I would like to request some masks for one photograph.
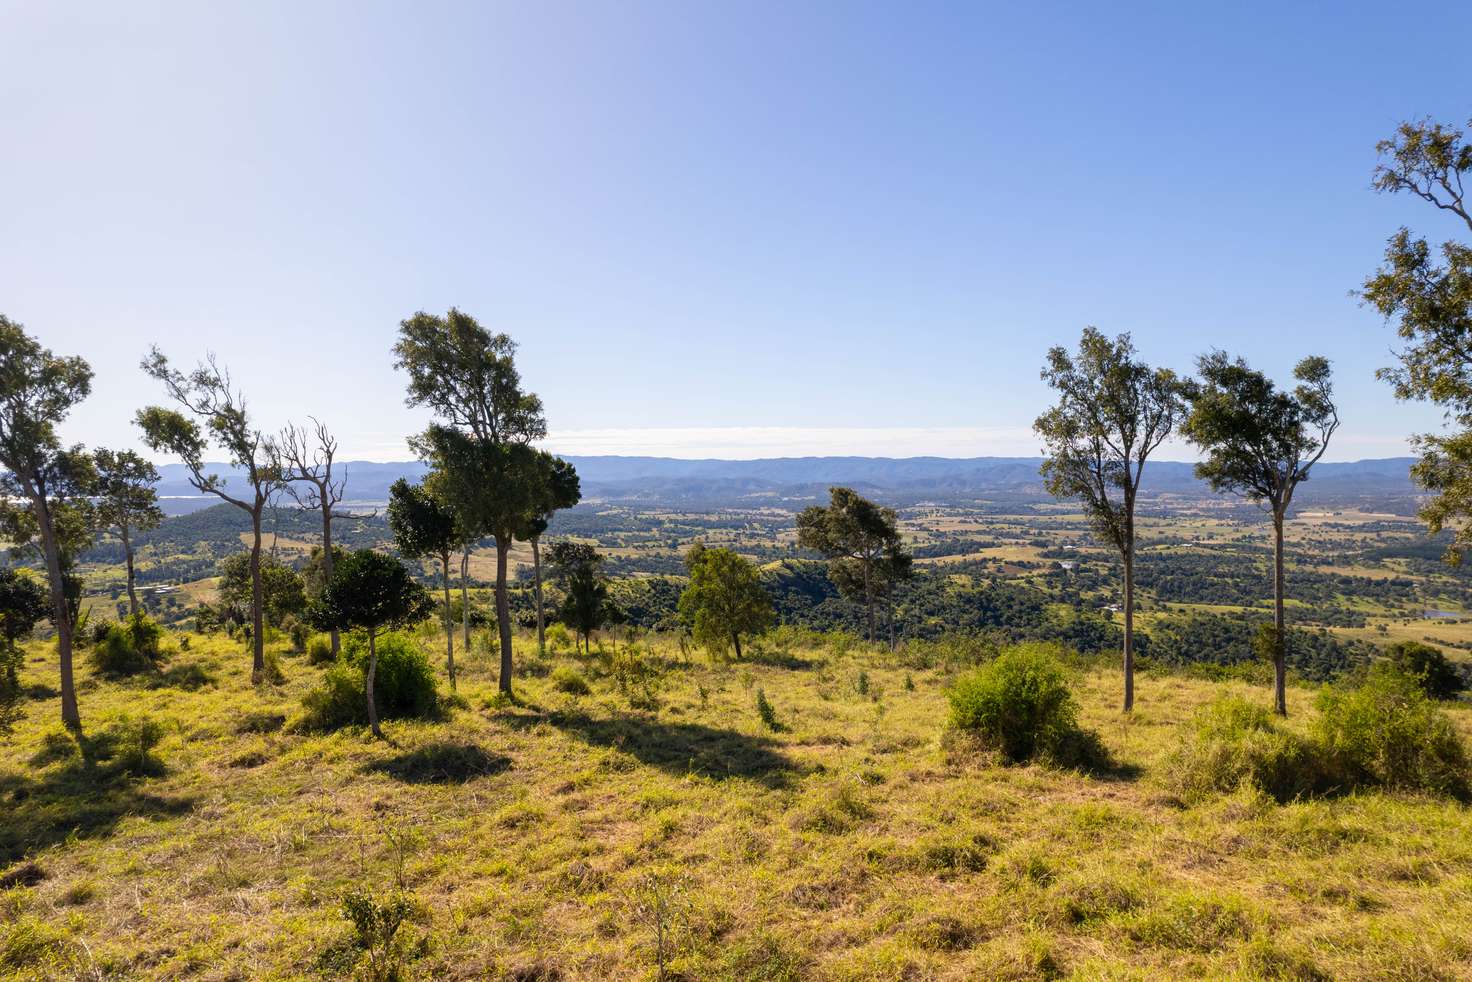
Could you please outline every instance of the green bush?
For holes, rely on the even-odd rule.
[[[376,638],[377,668],[375,679],[375,702],[381,719],[432,718],[440,711],[440,701],[432,668],[422,648],[408,635],[392,631]],[[321,682],[302,699],[306,712],[301,724],[305,729],[327,730],[349,725],[367,725],[365,681],[369,655],[366,636],[354,634],[343,638],[340,661],[322,675]]]
[[[1386,652],[1389,662],[1400,672],[1415,679],[1426,694],[1433,699],[1454,699],[1467,686],[1456,666],[1449,661],[1439,648],[1416,641],[1403,641],[1390,646]]]
[[[1426,696],[1421,679],[1397,671],[1393,665],[1383,663],[1375,665],[1359,688],[1327,687],[1318,698],[1319,717],[1314,724],[1313,735],[1332,786],[1342,788],[1376,785],[1394,789],[1415,790],[1466,797],[1469,790],[1469,764],[1467,752],[1451,720]]]
[[[305,648],[308,662],[312,665],[323,665],[332,663],[334,659],[330,637],[324,634],[318,634],[311,637],[308,641]]]
[[[578,671],[566,666],[562,666],[553,671],[551,677],[553,687],[559,691],[576,696],[588,695],[591,690],[587,681]]]
[[[1245,783],[1283,802],[1314,791],[1320,779],[1314,747],[1301,737],[1284,729],[1271,711],[1237,696],[1224,696],[1199,711],[1189,725],[1189,733],[1179,748],[1166,760],[1165,773],[1167,782],[1184,801],[1198,801],[1215,793],[1233,791]]]
[[[1023,643],[1003,650],[995,660],[958,677],[948,691],[951,725],[977,738],[987,747],[998,751],[1010,762],[1024,762],[1036,756],[1055,754],[1077,731],[1077,710],[1057,646],[1041,643]]]
[[[163,658],[164,629],[155,621],[144,614],[140,613],[122,622],[109,624],[101,642],[92,648],[90,655],[93,665],[100,673],[115,676],[126,676],[156,669]]]

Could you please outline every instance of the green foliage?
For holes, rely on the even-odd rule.
[[[308,663],[312,665],[322,665],[331,663],[334,659],[330,637],[325,634],[316,634],[309,639],[305,648]]]
[[[724,653],[733,646],[740,657],[740,635],[760,633],[774,622],[771,600],[761,586],[756,569],[751,563],[731,550],[723,548],[707,548],[698,541],[689,551],[685,561],[690,572],[690,582],[680,597],[678,606],[680,617],[691,630],[694,638],[712,652]]]
[[[92,647],[90,655],[93,666],[102,674],[120,677],[155,670],[164,658],[163,643],[165,631],[156,621],[141,612],[122,622],[109,624],[102,641]]]
[[[573,646],[573,639],[566,626],[561,623],[554,623],[547,626],[545,634],[548,649],[554,652],[569,649]]]
[[[1319,717],[1312,728],[1330,782],[1337,787],[1381,786],[1394,789],[1424,791],[1466,798],[1472,776],[1467,751],[1450,719],[1427,697],[1420,679],[1400,673],[1391,664],[1375,664],[1362,685],[1356,688],[1329,687],[1318,698]]]
[[[755,706],[758,716],[762,723],[767,729],[776,732],[784,728],[778,719],[775,709],[767,698],[764,689],[759,687],[756,691],[755,698]]]
[[[306,610],[305,584],[300,572],[264,552],[259,559],[262,582],[263,612],[268,624],[280,627],[288,616],[296,617]],[[253,598],[253,592],[249,552],[240,552],[221,561],[216,569],[219,577],[217,588],[220,604],[249,611]]]
[[[1466,686],[1465,680],[1457,669],[1437,647],[1414,641],[1402,641],[1390,646],[1386,651],[1386,656],[1399,672],[1418,681],[1423,691],[1431,698],[1445,700],[1454,699]]]
[[[349,891],[343,896],[341,908],[343,915],[352,926],[354,943],[360,952],[360,969],[364,978],[370,982],[397,982],[404,977],[403,968],[407,955],[407,946],[400,930],[416,911],[416,905],[412,897],[399,886],[381,896],[368,888],[357,888]]]
[[[1061,661],[1062,651],[1056,646],[1039,643],[1023,643],[1003,650],[995,660],[958,677],[948,691],[951,725],[978,738],[984,746],[999,751],[1008,762],[1020,763],[1038,756],[1058,753],[1077,730],[1077,708]]]
[[[606,656],[609,670],[620,693],[625,695],[634,704],[649,707],[654,706],[662,681],[663,661],[651,651],[639,645],[630,643]]]
[[[375,632],[386,627],[410,626],[429,617],[433,610],[433,603],[423,586],[415,581],[401,562],[393,557],[368,549],[361,549],[347,555],[335,566],[332,579],[325,588],[321,599],[310,611],[310,619],[322,629],[354,630],[359,629]]]
[[[435,558],[448,565],[450,554],[460,547],[465,537],[458,527],[454,510],[445,502],[431,493],[425,485],[413,485],[401,477],[390,486],[387,519],[400,555],[410,559]]]
[[[554,688],[561,692],[576,696],[588,695],[591,691],[589,684],[582,674],[568,666],[560,666],[552,672],[551,681]]]
[[[49,599],[45,587],[35,579],[13,568],[0,569],[0,734],[7,733],[20,713],[22,694],[18,674],[24,656],[18,642],[30,634],[38,622],[49,615]]]
[[[1234,696],[1226,696],[1201,709],[1188,726],[1188,735],[1179,748],[1167,759],[1164,770],[1166,783],[1185,801],[1193,802],[1246,785],[1284,802],[1313,792],[1320,782],[1316,749],[1305,739],[1286,730],[1271,710]]]
[[[604,559],[591,545],[569,541],[560,541],[552,544],[548,552],[549,561],[564,592],[564,597],[558,613],[561,620],[586,640],[608,620],[610,612],[607,582],[601,571]]]
[[[866,609],[866,638],[875,641],[875,600],[893,590],[895,581],[910,578],[913,561],[904,548],[895,511],[865,499],[850,488],[834,487],[830,489],[830,503],[827,507],[812,506],[799,513],[796,520],[799,546],[818,552],[829,560],[829,576],[842,595],[861,599]]]
[[[379,716],[386,719],[435,718],[442,709],[432,666],[424,651],[412,637],[397,631],[376,637],[377,669],[375,677],[375,704]],[[344,638],[340,660],[323,674],[318,684],[303,697],[304,715],[298,725],[306,731],[324,731],[369,723],[366,705],[366,671],[369,663],[366,637],[354,634]]]

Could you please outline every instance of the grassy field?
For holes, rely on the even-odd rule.
[[[1189,808],[1171,798],[1158,770],[1192,711],[1227,690],[1267,703],[1268,692],[1171,676],[1142,676],[1133,718],[1117,713],[1118,673],[1093,669],[1077,678],[1083,723],[1097,731],[1118,765],[1097,776],[1036,766],[1006,767],[946,748],[944,674],[905,667],[879,652],[792,649],[761,664],[715,665],[666,644],[657,690],[624,695],[596,657],[543,660],[520,638],[519,706],[496,701],[491,657],[461,654],[460,704],[442,722],[388,723],[384,743],[355,730],[329,735],[295,735],[289,723],[320,670],[284,654],[285,685],[251,690],[246,652],[225,638],[193,638],[159,677],[119,683],[82,675],[85,755],[58,725],[51,653],[32,645],[25,679],[36,688],[25,719],[0,750],[1,865],[11,886],[0,894],[0,975],[22,978],[343,978],[350,953],[340,897],[357,886],[387,893],[399,872],[417,900],[408,976],[447,979],[655,978],[660,929],[672,979],[1256,978],[1472,978],[1472,809],[1448,801],[1370,794],[1282,805],[1245,791]],[[161,721],[166,735],[148,760],[124,768],[104,744],[123,716]],[[592,683],[584,697],[557,691],[549,671],[573,667]],[[1311,715],[1312,691],[1289,691],[1295,726]],[[778,729],[767,728],[755,708],[759,689],[773,708]],[[1463,733],[1472,737],[1472,712],[1452,710]]]

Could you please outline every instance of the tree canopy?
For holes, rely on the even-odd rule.
[[[755,566],[732,550],[724,548],[708,548],[698,541],[686,555],[686,565],[690,572],[690,581],[678,600],[679,614],[697,641],[712,651],[723,652],[733,647],[737,658],[741,657],[741,636],[765,631],[774,621],[773,605],[761,585]]]

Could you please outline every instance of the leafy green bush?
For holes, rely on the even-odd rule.
[[[1439,648],[1416,641],[1402,641],[1389,647],[1386,652],[1389,662],[1400,672],[1415,679],[1426,694],[1433,699],[1454,699],[1466,686],[1465,681],[1455,665],[1450,662]]]
[[[1231,792],[1245,783],[1282,802],[1314,791],[1320,779],[1315,750],[1305,739],[1282,728],[1276,716],[1268,709],[1236,696],[1224,696],[1199,711],[1189,725],[1189,733],[1179,748],[1166,760],[1165,773],[1167,782],[1182,799],[1195,802],[1218,792]]]
[[[588,695],[591,690],[587,681],[578,671],[566,666],[562,666],[553,671],[551,677],[553,687],[559,691],[576,696]]]
[[[1036,756],[1055,754],[1077,730],[1077,710],[1057,646],[1041,643],[1023,643],[1003,650],[995,660],[958,677],[948,691],[951,725],[977,738],[987,747],[998,751],[1010,762],[1024,762]]]
[[[375,701],[381,719],[432,718],[440,711],[440,700],[432,668],[422,648],[408,635],[392,631],[376,638],[377,666],[375,681]],[[302,700],[307,713],[299,724],[305,729],[328,730],[350,725],[364,725],[368,723],[366,701],[366,670],[369,656],[366,636],[354,634],[344,637],[340,661],[324,673],[318,686],[307,693]]]
[[[572,636],[567,627],[559,622],[555,622],[545,627],[544,635],[547,647],[552,651],[562,651],[571,649],[573,645]]]
[[[755,698],[755,707],[763,725],[769,730],[776,732],[784,728],[778,719],[775,709],[767,698],[763,689],[757,688]]]
[[[90,655],[93,665],[100,673],[113,676],[126,676],[156,669],[164,655],[162,647],[165,631],[158,623],[144,614],[140,613],[122,622],[109,624],[101,642],[92,648]]]
[[[321,665],[330,664],[334,659],[330,637],[324,634],[318,634],[311,637],[308,641],[305,648],[308,662],[313,665]]]
[[[1466,750],[1450,719],[1426,696],[1421,679],[1398,672],[1392,664],[1375,664],[1359,688],[1328,687],[1319,695],[1318,706],[1320,714],[1312,730],[1330,782],[1340,788],[1374,785],[1397,789],[1426,791],[1466,798],[1469,791],[1469,763]]]

